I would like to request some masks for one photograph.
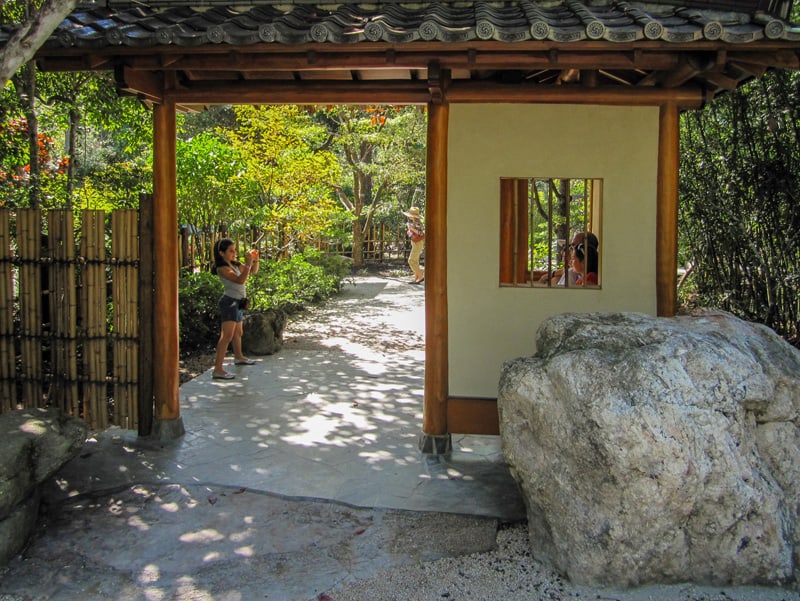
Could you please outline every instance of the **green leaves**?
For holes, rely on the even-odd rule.
[[[682,291],[684,300],[730,311],[745,319],[764,323],[789,340],[797,341],[800,321],[800,134],[800,74],[776,71],[738,91],[721,96],[704,110],[684,113],[681,123],[681,165],[679,219],[679,249],[681,262],[692,265],[691,276]]]

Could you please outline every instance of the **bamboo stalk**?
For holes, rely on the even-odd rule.
[[[122,228],[120,224],[121,218],[119,212],[114,212],[112,216],[112,304],[114,331],[117,335],[112,344],[112,358],[114,382],[113,389],[115,408],[113,419],[114,424],[125,428],[128,409],[123,386],[119,383],[122,379],[121,372],[124,368],[125,357],[122,352],[122,341],[120,337],[124,335],[122,331],[121,315],[123,314],[120,287],[124,276],[122,266],[118,263],[123,252],[122,245]]]
[[[92,429],[105,429],[108,424],[107,389],[105,382],[107,374],[106,329],[105,234],[105,215],[103,211],[87,211],[83,213],[84,234],[83,239],[83,255],[86,261],[84,272],[84,327],[86,334],[85,370],[87,395],[84,418]]]
[[[52,337],[52,367],[53,383],[51,402],[57,404],[66,414],[79,415],[79,403],[77,375],[77,306],[75,281],[74,250],[74,217],[71,211],[63,210],[53,210],[48,213],[49,232],[48,245],[52,262],[50,268],[50,318]]]
[[[114,344],[114,353],[115,397],[119,409],[114,421],[123,428],[133,429],[138,427],[138,399],[136,385],[138,373],[138,345],[135,341],[138,337],[138,276],[134,262],[138,257],[137,233],[138,229],[138,211],[117,211],[112,218],[112,246],[115,259],[114,274],[112,281],[115,331],[119,334]]]
[[[22,338],[21,342],[22,354],[23,403],[24,407],[38,407],[44,404],[42,389],[42,364],[41,357],[42,325],[41,321],[42,295],[41,277],[42,273],[40,237],[41,227],[41,212],[37,209],[21,209],[18,213],[18,231],[21,237],[20,244],[20,309]]]

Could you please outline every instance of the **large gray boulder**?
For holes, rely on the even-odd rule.
[[[577,583],[625,586],[689,581],[710,584],[784,584],[800,575],[796,562],[800,552],[800,353],[766,327],[747,323],[725,313],[716,312],[694,317],[654,318],[639,314],[564,314],[545,321],[537,333],[537,355],[507,362],[502,369],[498,402],[503,453],[526,499],[532,552]]]
[[[23,409],[0,415],[0,565],[4,565],[22,549],[35,525],[39,506],[39,485],[52,476],[67,462],[79,452],[86,438],[87,428],[83,420],[63,415],[56,409]]]

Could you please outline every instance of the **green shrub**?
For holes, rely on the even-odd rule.
[[[350,261],[337,256],[326,257],[315,251],[307,251],[279,261],[262,260],[258,273],[250,277],[247,282],[248,297],[251,301],[251,310],[282,309],[288,313],[296,312],[309,304],[321,301],[337,293],[350,273]],[[219,335],[219,316],[218,301],[223,292],[223,287],[219,277],[208,272],[185,274],[180,280],[179,297],[180,349],[184,356],[193,352],[213,350]]]
[[[312,303],[319,302],[338,292],[344,280],[350,273],[350,263],[338,256],[325,257],[315,250],[311,250],[277,261],[262,261],[259,272],[248,281],[248,295],[251,299],[252,307],[256,309],[278,308],[293,313]]]
[[[179,314],[180,342],[181,354],[186,354],[198,351],[212,350],[219,336],[220,327],[218,301],[223,292],[223,287],[219,277],[208,272],[199,272],[184,275],[179,281]]]

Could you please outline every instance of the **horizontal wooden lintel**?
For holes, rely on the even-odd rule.
[[[544,68],[671,70],[687,56],[713,55],[718,57],[728,55],[731,59],[784,68],[799,68],[800,64],[796,49],[779,48],[768,50],[761,44],[751,48],[735,47],[659,45],[628,48],[624,45],[554,44],[508,44],[489,46],[468,46],[448,45],[447,48],[400,44],[388,47],[361,47],[326,45],[291,47],[277,45],[180,47],[167,50],[163,47],[134,49],[119,48],[80,52],[75,49],[64,49],[61,53],[37,55],[40,68],[46,71],[101,70],[121,64],[136,70],[258,71],[347,70],[363,70],[389,68],[425,69],[430,62],[437,61],[443,69],[472,69],[525,70]]]
[[[168,64],[159,56],[141,56],[125,62],[133,69],[149,70],[165,68],[177,70],[221,71],[265,71],[342,70],[365,70],[391,68],[424,69],[433,61],[437,61],[443,69],[471,69],[528,70],[542,67],[564,69],[568,68],[647,69],[671,69],[677,64],[679,55],[667,52],[644,52],[632,53],[608,51],[602,52],[530,51],[478,52],[473,50],[465,52],[439,51],[435,52],[401,51],[392,49],[377,53],[355,53],[344,55],[337,52],[326,51],[286,52],[278,54],[267,53],[257,54],[232,50],[226,54],[180,54]]]
[[[424,104],[432,100],[427,81],[372,81],[290,82],[238,81],[222,86],[205,83],[164,91],[164,99],[181,104],[311,104],[326,103],[349,104],[382,103]],[[704,92],[698,87],[683,87],[668,89],[649,87],[617,86],[546,85],[530,83],[514,84],[460,81],[452,81],[444,94],[444,101],[452,103],[528,103],[591,104],[625,106],[656,106],[666,103],[674,103],[683,108],[700,108],[706,100]]]

